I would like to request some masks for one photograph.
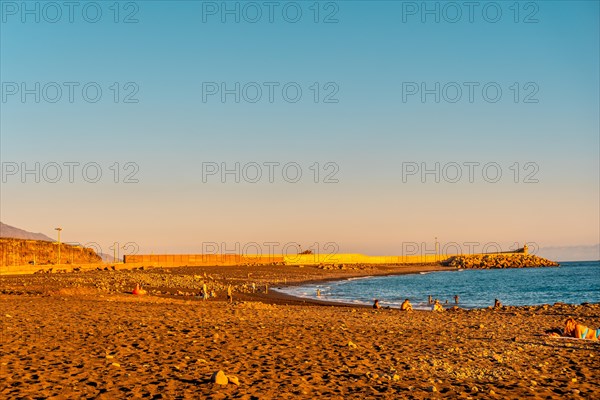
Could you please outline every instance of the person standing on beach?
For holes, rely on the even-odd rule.
[[[227,298],[228,302],[232,303],[233,299],[232,298],[232,286],[230,285],[228,285],[227,292]]]
[[[459,303],[459,296],[457,295],[454,296],[455,304],[458,305]]]
[[[209,295],[206,283],[203,283],[202,291],[203,295],[203,300],[207,300],[209,296]]]
[[[432,299],[432,297],[430,294],[428,297],[428,303],[430,306],[433,302]]]

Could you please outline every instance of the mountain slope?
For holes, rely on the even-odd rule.
[[[52,242],[56,240],[41,233],[35,233],[23,230],[0,222],[0,238],[11,238],[33,240],[49,241]]]

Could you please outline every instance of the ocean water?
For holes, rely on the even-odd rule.
[[[560,267],[540,268],[505,269],[446,271],[393,276],[367,277],[279,288],[280,292],[299,297],[317,299],[317,289],[321,292],[320,300],[357,304],[372,304],[374,299],[379,299],[382,306],[398,307],[407,297],[416,309],[429,309],[427,301],[429,295],[443,303],[447,300],[449,305],[454,305],[454,295],[459,295],[459,306],[465,308],[483,308],[493,305],[496,298],[506,305],[528,305],[551,304],[558,302],[577,304],[585,302],[596,303],[600,302],[600,261],[588,262],[563,262]]]

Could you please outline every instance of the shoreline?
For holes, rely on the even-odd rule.
[[[258,301],[270,304],[293,305],[307,305],[345,307],[371,308],[371,305],[363,304],[345,303],[347,302],[321,300],[317,298],[305,298],[277,291],[277,286],[282,288],[342,281],[359,278],[364,278],[407,275],[416,274],[423,272],[434,272],[453,271],[457,269],[439,265],[435,265],[425,264],[423,265],[415,265],[395,267],[385,266],[377,266],[377,270],[366,273],[359,273],[346,276],[326,276],[316,279],[301,280],[288,283],[279,284],[271,286],[268,293],[252,293],[234,294],[234,297],[242,297],[244,301]],[[395,269],[391,271],[388,269]]]
[[[273,287],[274,295],[269,290],[269,296],[261,298],[259,301],[264,301],[268,298],[274,300],[273,304],[290,302],[323,306],[353,307],[362,308],[372,308],[371,302],[356,299],[354,303],[351,298],[346,301],[339,299],[326,300],[315,295],[310,297],[305,297],[284,292],[286,288],[293,287],[324,284],[328,282],[342,282],[357,279],[365,279],[392,276],[413,275],[425,273],[446,272],[457,272],[459,269],[453,267],[439,266],[441,268],[426,268],[429,266],[423,265],[415,268],[411,271],[391,272],[378,273],[367,275],[353,276],[341,278],[330,277],[328,278],[304,281]],[[507,309],[514,309],[545,306],[545,305],[552,306],[556,304],[575,306],[589,304],[596,304],[600,305],[600,301],[588,301],[570,302],[557,300],[557,301],[534,303],[536,304],[504,304],[502,308]],[[460,309],[461,310],[477,310],[494,309],[492,304],[482,306],[478,305],[470,306],[466,306],[449,301],[448,303],[442,303],[444,311]],[[431,305],[428,305],[419,307],[413,302],[414,311],[427,312],[431,312]],[[391,305],[385,305],[385,300],[381,300],[383,309],[400,310],[400,303]],[[536,269],[539,267],[526,267],[514,269]],[[543,268],[560,268],[560,265]],[[479,271],[490,269],[477,269]],[[466,271],[470,269],[461,269]]]
[[[328,282],[335,282],[391,276],[414,275],[423,273],[444,272],[455,272],[459,268],[436,264],[410,264],[406,265],[372,265],[341,269],[324,269],[313,266],[272,266],[268,265],[191,267],[187,266],[163,268],[159,267],[143,268],[135,270],[111,270],[74,272],[62,274],[10,275],[0,276],[0,294],[8,292],[1,287],[12,281],[78,280],[85,276],[92,281],[109,277],[118,277],[129,278],[133,287],[136,277],[146,275],[173,276],[192,276],[197,280],[211,279],[210,288],[216,281],[221,290],[217,290],[217,298],[210,298],[208,302],[217,302],[224,301],[225,296],[224,292],[228,284],[232,284],[235,288],[245,287],[244,291],[234,290],[234,301],[258,302],[275,305],[312,305],[328,307],[363,308],[373,308],[370,302],[358,303],[340,300],[326,300],[315,297],[303,297],[283,292],[287,288],[308,285],[324,284]],[[201,301],[198,291],[201,285],[195,284],[192,292],[178,290],[177,284],[169,289],[161,287],[157,294],[150,290],[147,297],[180,299],[186,301]],[[450,302],[443,304],[445,311],[457,307],[462,310],[479,310],[488,309],[492,305],[466,307]],[[32,283],[25,283],[29,293],[34,294],[37,288],[37,294],[48,293],[48,288],[42,288]],[[129,295],[131,290],[112,290],[109,285],[99,289],[114,294]],[[533,307],[548,303],[521,305],[505,305],[509,307]],[[248,291],[251,282],[259,282],[256,292]],[[413,311],[430,312],[429,307],[418,307]],[[581,303],[559,302],[561,304],[577,305]],[[264,284],[269,286],[268,293],[264,293]],[[384,306],[397,311],[398,306]],[[70,283],[65,287],[71,287]]]

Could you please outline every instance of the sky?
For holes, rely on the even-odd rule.
[[[54,227],[62,227],[62,241],[93,245],[107,254],[116,242],[121,254],[229,252],[282,253],[298,247],[324,253],[339,252],[387,255],[434,251],[458,246],[463,252],[514,248],[526,243],[540,255],[562,260],[600,259],[599,1],[474,2],[340,1],[250,2],[173,1],[19,2],[0,0],[0,153],[2,168],[0,219],[10,225],[55,237]]]

